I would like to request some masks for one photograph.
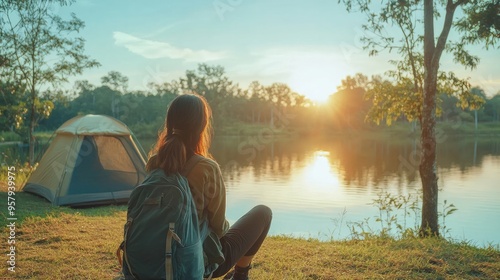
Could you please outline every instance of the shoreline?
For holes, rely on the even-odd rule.
[[[299,126],[273,127],[267,124],[261,124],[236,123],[214,128],[214,133],[215,137],[236,136],[271,136],[279,138],[283,138],[299,136],[306,137],[325,137],[348,136],[385,137],[393,137],[420,138],[420,128],[418,127],[413,131],[410,123],[404,122],[398,122],[390,126],[382,125],[366,125],[359,127],[349,127],[337,130],[330,127],[318,127],[313,125],[308,127]],[[466,123],[438,122],[436,126],[436,138],[441,135],[460,136],[475,136],[500,137],[500,122],[479,123],[477,131],[472,123]],[[141,139],[157,137],[157,131],[142,130],[132,127],[131,129],[137,137]],[[24,143],[19,135],[14,136],[9,132],[10,136],[8,141],[0,141],[0,146],[4,146]],[[35,133],[35,137],[40,141],[48,141],[52,136],[55,131],[40,131]],[[0,132],[0,139],[4,138]]]

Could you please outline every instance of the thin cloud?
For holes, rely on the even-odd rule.
[[[299,47],[277,47],[256,51],[250,53],[252,60],[230,68],[238,76],[250,76],[254,79],[261,80],[265,82],[271,80],[275,81],[288,82],[293,79],[297,79],[300,76],[307,76],[309,80],[313,77],[313,80],[323,79],[332,80],[338,75],[344,76],[353,71],[339,51],[334,48],[329,48],[314,46],[303,46]],[[335,89],[334,85],[331,89]]]
[[[174,59],[181,59],[188,62],[205,62],[219,60],[226,58],[227,54],[224,52],[215,52],[204,50],[194,50],[187,48],[179,48],[165,42],[156,41],[138,38],[134,36],[121,32],[114,32],[113,36],[116,45],[125,47],[131,52],[149,59],[167,58]]]

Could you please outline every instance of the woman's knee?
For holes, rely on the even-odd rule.
[[[251,210],[254,211],[255,211],[259,213],[259,216],[266,220],[270,223],[272,219],[272,211],[268,206],[264,205],[257,205]]]

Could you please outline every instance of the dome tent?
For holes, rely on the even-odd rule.
[[[56,135],[44,155],[24,186],[23,191],[40,195],[56,205],[84,206],[127,202],[132,191],[145,177],[145,171],[146,155],[128,127],[123,123],[111,117],[100,115],[87,115],[73,118],[65,122],[61,127],[56,130]]]

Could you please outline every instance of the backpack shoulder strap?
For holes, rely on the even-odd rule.
[[[190,172],[199,161],[203,159],[203,157],[197,154],[194,154],[187,162],[184,169],[181,173],[182,176],[187,177],[187,174],[188,176]]]

